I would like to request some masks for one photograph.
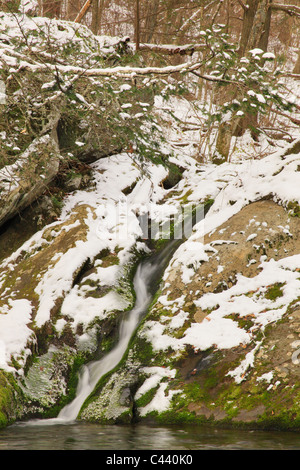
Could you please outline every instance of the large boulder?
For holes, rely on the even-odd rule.
[[[266,199],[248,205],[200,239],[193,238],[182,244],[175,254],[165,274],[162,287],[128,352],[128,357],[114,373],[103,378],[96,393],[87,402],[81,413],[81,419],[106,423],[121,422],[126,419],[176,423],[181,422],[208,423],[291,429],[300,427],[300,410],[298,401],[300,381],[298,353],[300,344],[300,316],[298,300],[300,296],[299,272],[300,268],[300,219],[273,201]],[[126,404],[122,398],[127,390],[128,399]]]

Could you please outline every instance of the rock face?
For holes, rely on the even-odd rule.
[[[0,276],[0,368],[7,380],[0,382],[0,408],[3,412],[1,423],[33,417],[55,416],[60,408],[75,395],[78,369],[83,363],[100,358],[113,347],[117,339],[118,326],[126,310],[133,305],[134,297],[131,279],[138,259],[149,251],[145,243],[137,239],[142,234],[136,214],[132,211],[129,230],[126,217],[118,217],[121,209],[126,210],[128,206],[119,207],[118,202],[126,192],[129,196],[136,189],[134,184],[139,177],[138,194],[143,193],[143,185],[149,190],[148,178],[140,174],[128,156],[123,154],[96,162],[93,168],[93,179],[85,190],[74,191],[65,195],[64,207],[52,222],[33,233],[34,227],[9,246],[9,234],[15,232],[6,227],[0,239],[0,257],[1,261]],[[152,165],[159,182],[165,178],[167,172],[164,168],[159,169]],[[17,220],[17,229],[28,222]],[[18,408],[12,405],[12,397],[20,404]],[[114,182],[117,174],[120,178],[118,186]],[[1,383],[5,386],[2,398]],[[30,214],[27,210],[22,217]],[[124,394],[124,402],[129,401]]]
[[[59,165],[59,150],[55,140],[48,135],[35,140],[15,163],[0,169],[0,226],[8,220],[24,209],[44,193],[46,188],[58,173]]]
[[[8,265],[4,263],[2,267],[1,284],[2,293],[0,305],[1,313],[8,313],[7,321],[14,311],[18,322],[22,322],[24,311],[28,310],[27,326],[23,325],[20,334],[20,352],[10,364],[9,371],[20,370],[19,386],[26,403],[22,413],[23,418],[29,416],[38,416],[46,411],[55,414],[55,407],[70,390],[71,373],[76,373],[80,364],[95,354],[100,343],[99,355],[113,344],[115,331],[119,321],[117,312],[127,310],[131,293],[127,291],[127,301],[119,292],[117,278],[123,272],[117,254],[104,249],[100,241],[94,240],[95,233],[90,230],[88,219],[93,220],[95,216],[93,207],[83,204],[77,206],[64,221],[58,221],[45,227],[18,251],[13,254]],[[97,266],[101,265],[101,270],[106,278],[106,283],[94,282],[90,279],[97,274]],[[67,293],[71,291],[75,295],[68,305]],[[21,345],[27,335],[27,342],[25,351]],[[78,318],[72,302],[77,302]],[[12,333],[18,342],[17,329]],[[6,327],[9,333],[11,327],[9,323]],[[23,370],[26,366],[27,371],[25,377]],[[91,257],[86,256],[85,248]],[[6,317],[0,317],[4,322]]]
[[[81,414],[81,419],[92,419],[102,422],[120,422],[126,416],[133,420],[153,420],[157,422],[207,422],[291,429],[300,427],[299,393],[300,375],[298,355],[300,343],[299,274],[298,260],[300,227],[299,218],[293,217],[281,206],[270,200],[263,200],[248,205],[201,240],[193,240],[204,245],[201,263],[184,271],[175,254],[164,278],[162,288],[128,353],[128,357],[119,370],[105,380],[97,395],[93,396]],[[129,389],[132,399],[118,414],[123,393]],[[114,416],[109,413],[109,409],[114,409]]]
[[[177,210],[214,199],[212,207],[204,220],[198,222],[176,251],[163,276],[160,288],[119,365],[102,377],[96,389],[83,405],[79,419],[104,423],[129,423],[142,420],[161,423],[212,422],[217,424],[291,428],[299,428],[299,301],[300,297],[299,206],[299,155],[287,153],[251,164],[251,178],[246,164],[199,168],[188,162],[175,188],[166,189],[163,184],[168,176],[166,169],[149,163],[148,174],[141,172],[127,154],[119,154],[91,164],[89,186],[65,195],[60,213],[46,226],[15,241],[8,251],[9,235],[5,237],[4,248],[0,250],[0,372],[0,425],[19,419],[55,416],[61,408],[75,396],[78,370],[83,363],[102,358],[117,343],[119,326],[124,314],[133,304],[132,276],[138,261],[149,252],[139,221],[144,206],[151,201],[157,214],[155,225],[164,225]],[[295,182],[293,187],[281,185],[282,180]],[[155,240],[152,246],[164,245],[167,241]]]

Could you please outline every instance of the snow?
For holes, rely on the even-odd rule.
[[[232,348],[240,344],[247,344],[250,340],[250,335],[238,327],[235,321],[217,316],[212,317],[206,317],[202,323],[196,323],[186,330],[184,337],[180,340],[178,346],[182,349],[184,345],[191,345],[196,349],[205,350],[213,346],[219,349],[227,349]]]
[[[273,377],[274,373],[274,371],[270,371],[270,372],[263,374],[259,377],[257,377],[257,381],[265,381],[269,383],[270,383]]]
[[[33,341],[34,337],[32,330],[27,326],[31,321],[32,305],[27,299],[20,299],[18,300],[9,300],[9,307],[2,309],[0,316],[0,368],[1,368],[9,372],[14,372],[14,368],[10,364],[12,355],[16,357],[23,355],[21,365],[23,365],[27,355],[30,355],[30,350],[26,350],[26,347],[29,342]]]
[[[5,84],[1,79],[0,82],[0,105],[2,105],[6,104],[6,89]],[[3,134],[2,132],[1,134]]]
[[[269,322],[274,321],[280,318],[282,314],[282,309],[298,296],[300,292],[300,284],[297,271],[290,268],[289,266],[300,265],[300,255],[295,255],[286,259],[277,261],[273,260],[263,262],[260,266],[262,269],[260,273],[252,278],[245,277],[240,274],[237,277],[237,282],[234,286],[227,290],[216,294],[211,293],[205,294],[194,303],[203,310],[218,307],[206,317],[212,319],[223,318],[238,311],[240,316],[250,315],[254,315],[254,323],[262,327],[266,326]],[[273,300],[266,299],[263,294],[265,287],[279,282],[287,284],[282,288],[283,296]],[[249,291],[256,291],[258,296],[254,297],[246,296]]]
[[[266,59],[273,60],[275,59],[275,55],[274,54],[270,52],[267,52],[263,54],[262,57],[262,58]]]
[[[247,353],[245,358],[241,363],[234,371],[230,371],[227,375],[232,376],[235,380],[236,383],[241,383],[245,378],[247,370],[253,366],[255,358],[255,354],[262,342],[258,342],[253,350],[248,353]]]
[[[42,275],[36,289],[40,300],[35,322],[40,327],[48,321],[56,299],[63,297],[62,313],[73,320],[74,329],[80,323],[87,324],[96,317],[102,318],[114,309],[125,308],[124,300],[115,292],[111,292],[98,299],[86,296],[86,286],[72,286],[74,273],[87,257],[93,258],[103,248],[113,249],[118,245],[124,248],[118,253],[121,267],[130,259],[130,250],[142,234],[137,215],[148,209],[158,222],[179,211],[181,198],[167,198],[162,205],[161,200],[168,192],[161,187],[160,182],[166,175],[166,169],[148,164],[149,177],[144,176],[126,153],[99,160],[93,165],[95,188],[91,191],[76,191],[65,198],[60,220],[51,224],[53,236],[57,237],[61,230],[68,230],[78,225],[79,221],[61,226],[78,205],[88,205],[90,209],[85,217],[86,237],[65,253],[57,253],[46,273]],[[299,155],[292,154],[283,157],[284,150],[260,160],[250,160],[217,166],[209,164],[200,167],[187,155],[178,160],[187,167],[178,186],[182,195],[189,194],[188,201],[192,204],[207,197],[215,198],[215,202],[206,218],[195,226],[188,240],[180,246],[164,275],[165,280],[171,268],[181,269],[183,283],[188,284],[201,262],[209,260],[210,253],[214,253],[218,240],[208,245],[202,244],[203,236],[214,231],[247,204],[272,194],[275,201],[285,205],[291,200],[300,202]],[[206,294],[195,299],[195,304],[202,309],[214,309],[201,324],[193,323],[180,340],[172,337],[169,332],[183,324],[185,317],[180,310],[184,304],[184,296],[173,301],[168,301],[166,296],[159,299],[162,304],[173,311],[174,316],[167,328],[157,322],[146,322],[144,332],[155,350],[164,350],[169,346],[178,353],[187,343],[198,349],[205,349],[209,347],[228,348],[251,342],[252,334],[239,328],[236,322],[225,317],[235,312],[245,315],[254,315],[254,327],[263,328],[271,322],[280,319],[287,305],[300,293],[300,282],[297,278],[297,270],[300,265],[299,255],[276,261],[261,261],[261,272],[253,278],[249,279],[239,275],[235,286],[218,294]],[[39,231],[2,264],[2,269],[13,269],[15,261],[23,249],[32,254],[38,247],[48,243]],[[119,274],[118,267],[103,268],[100,264],[91,279],[98,280],[99,285],[112,285]],[[284,283],[283,296],[272,302],[264,297],[264,287],[278,282]],[[16,345],[7,334],[2,340],[6,346],[7,368],[9,353],[17,354]],[[29,311],[27,308],[23,321],[23,338],[18,340],[24,349],[30,331],[27,326]],[[124,197],[122,189],[130,187],[133,182],[137,182],[131,193]],[[257,291],[257,297],[246,296],[249,290]],[[12,325],[15,317],[13,308],[5,317],[12,315]],[[254,232],[248,239],[250,244],[258,232]],[[230,205],[233,193],[237,204]],[[218,243],[233,243],[229,240],[222,240]],[[282,227],[282,231],[289,232],[289,227]],[[1,357],[4,362],[2,342]],[[257,227],[253,219],[252,224]]]
[[[146,374],[150,374],[150,377],[147,378],[142,385],[137,391],[135,395],[135,399],[138,399],[148,391],[156,387],[158,387],[154,397],[149,404],[142,408],[138,410],[141,416],[144,416],[153,411],[160,412],[166,411],[169,407],[172,398],[175,394],[180,393],[180,390],[165,392],[168,386],[168,382],[161,382],[162,379],[167,378],[171,379],[175,377],[176,370],[172,370],[168,368],[156,367],[144,367],[141,372]]]
[[[255,48],[249,51],[253,56],[264,54],[263,53],[264,51],[262,49],[258,48]]]
[[[67,251],[54,254],[46,273],[40,273],[40,278],[35,290],[39,297],[39,303],[34,320],[37,327],[42,327],[51,319],[51,311],[58,299],[62,299],[61,312],[64,316],[54,324],[59,335],[69,319],[75,332],[79,324],[88,325],[97,318],[103,319],[113,311],[127,309],[128,303],[113,289],[101,298],[87,297],[88,285],[73,285],[74,275],[88,258],[93,260],[101,250],[107,248],[113,252],[116,247],[121,248],[117,255],[120,264],[104,268],[98,261],[95,271],[85,278],[101,286],[112,286],[116,283],[124,265],[130,260],[132,247],[146,251],[145,245],[139,240],[143,236],[138,216],[149,212],[154,223],[167,222],[170,216],[181,214],[182,200],[194,207],[208,199],[214,199],[214,204],[204,220],[200,220],[176,252],[163,277],[165,281],[171,269],[179,269],[184,285],[190,284],[195,272],[203,262],[209,262],[210,254],[216,252],[215,244],[233,242],[221,240],[207,245],[203,243],[204,235],[217,231],[219,227],[249,203],[268,197],[285,206],[291,201],[300,202],[300,155],[296,154],[285,155],[286,149],[291,148],[293,144],[272,152],[263,136],[258,144],[264,157],[256,160],[257,155],[249,132],[234,143],[229,162],[216,166],[205,160],[209,153],[209,148],[203,152],[205,163],[198,163],[199,129],[205,120],[187,100],[174,98],[167,101],[160,95],[154,100],[158,115],[165,117],[171,110],[179,121],[187,122],[192,129],[183,132],[173,120],[164,131],[167,140],[161,151],[168,155],[173,151],[170,160],[184,168],[183,177],[176,187],[173,195],[161,185],[168,172],[162,165],[147,164],[144,173],[128,154],[123,153],[102,159],[91,165],[94,185],[93,190],[78,190],[65,197],[60,219],[48,226],[54,239],[63,231],[80,226],[79,220],[72,224],[67,223],[76,207],[85,206],[89,208],[84,219],[86,227],[85,236]],[[201,323],[192,323],[181,338],[175,338],[172,333],[183,326],[189,314],[182,310],[186,295],[180,295],[172,301],[164,294],[157,299],[173,316],[164,316],[160,321],[146,321],[139,333],[150,341],[154,351],[166,351],[169,347],[179,354],[188,345],[201,350],[212,348],[227,349],[252,343],[254,332],[281,318],[289,304],[300,296],[300,254],[275,261],[261,258],[259,274],[250,279],[238,273],[236,285],[222,292],[203,294],[196,292],[195,305],[203,310],[212,310]],[[0,368],[14,372],[10,358],[18,358],[23,364],[31,351],[26,346],[35,339],[29,326],[32,320],[33,307],[28,300],[11,298],[6,306],[0,306]],[[57,23],[39,18],[30,19],[23,17],[23,27],[33,32],[38,28],[51,28],[59,46],[67,44],[69,40],[77,41],[86,54],[100,50],[104,52],[111,51],[118,40],[114,38],[91,36],[87,28],[61,21]],[[175,392],[167,392],[168,379],[174,378],[175,371],[167,368],[151,367],[142,370],[148,377],[136,393],[136,399],[157,386],[153,400],[139,412],[143,414],[167,409]],[[5,271],[13,271],[18,256],[25,250],[29,256],[50,242],[44,239],[42,229],[0,264],[0,287]],[[255,359],[255,354],[259,347],[258,342],[237,368],[229,374],[240,384]],[[13,15],[5,15],[5,21],[0,24],[0,39],[22,35]],[[106,69],[88,69],[88,75],[106,74],[130,77],[135,73],[142,73],[140,68],[118,67]],[[13,73],[21,64],[11,53],[10,46],[4,46],[0,44],[0,58],[10,66]],[[272,301],[265,297],[266,287],[279,282],[283,283],[282,296]],[[246,332],[236,322],[228,317],[235,313],[243,317],[250,314],[254,325]],[[0,170],[0,179],[4,187],[12,170],[26,160],[26,152],[23,159]],[[57,71],[78,73],[83,70],[77,66],[57,66]],[[264,105],[266,97],[250,89],[249,95]],[[251,51],[254,56],[272,59],[272,54],[265,54],[258,48]],[[129,83],[123,83],[115,93],[122,93],[133,89]],[[36,1],[22,0],[22,8],[33,8]],[[259,233],[257,226],[253,225],[255,231],[246,239],[251,243]],[[35,70],[42,66],[23,60],[22,64]],[[175,67],[166,67],[164,71],[184,70],[185,64]],[[126,197],[122,191],[135,183],[133,190]],[[51,81],[41,87],[49,91],[55,82]],[[130,110],[131,103],[124,103],[121,109]],[[265,375],[257,380],[271,380],[271,375]],[[84,343],[89,338],[84,334],[78,341]],[[289,234],[289,227],[281,227],[284,233]],[[129,114],[120,112],[120,117],[127,118]],[[216,271],[221,272],[225,267],[219,265]],[[2,131],[0,135],[4,141],[7,135]],[[85,142],[75,141],[79,148]],[[250,291],[256,292],[252,297],[246,294]],[[144,108],[148,107],[147,103],[139,102]],[[299,142],[299,133],[295,130],[295,135]],[[143,73],[149,73],[150,68],[145,68]],[[241,63],[247,63],[248,59],[241,59]],[[150,84],[148,77],[143,85]]]
[[[300,281],[299,277],[300,255],[293,255],[277,261],[273,259],[267,261],[262,257],[259,267],[260,271],[258,275],[251,278],[238,274],[236,284],[230,288],[219,293],[200,294],[194,301],[195,305],[203,310],[212,310],[201,323],[192,323],[179,340],[172,336],[169,325],[162,324],[166,317],[160,321],[146,321],[140,334],[150,341],[154,351],[165,351],[172,347],[175,354],[180,354],[186,345],[190,345],[195,349],[205,350],[212,347],[222,349],[232,348],[237,346],[250,344],[257,329],[264,330],[266,326],[281,319],[287,308],[300,294]],[[285,155],[286,151],[278,151],[277,153],[256,161],[245,161],[230,165],[230,180],[217,193],[214,204],[205,219],[197,224],[188,240],[182,244],[173,257],[164,275],[165,280],[173,269],[180,269],[182,282],[187,286],[201,261],[209,261],[209,254],[214,252],[217,241],[206,246],[202,241],[204,234],[213,233],[222,224],[248,204],[272,195],[274,201],[285,206],[290,200],[300,202],[300,175],[297,169],[300,162],[300,154]],[[209,190],[211,182],[229,178],[229,165],[224,164],[220,167],[208,168],[202,174],[201,191]],[[247,370],[253,363],[258,344],[231,375],[238,383],[243,379]],[[238,327],[237,322],[227,317],[237,313],[242,317],[250,315],[254,325],[247,331]],[[272,300],[265,297],[267,286],[283,283],[282,291],[283,295]],[[158,301],[173,313],[172,322],[176,322],[178,308],[177,299],[169,301],[161,296]],[[250,242],[256,238],[257,233],[253,233],[246,239]],[[248,223],[259,229],[259,224],[253,219]],[[281,226],[281,230],[289,235],[289,227]],[[229,204],[233,194],[236,201],[234,205]],[[255,292],[254,296],[248,296],[249,292]],[[229,242],[222,239],[222,243]],[[180,316],[177,317],[180,325]]]
[[[27,13],[31,11],[34,11],[38,6],[38,0],[21,0],[20,2],[19,11],[20,11],[26,14]]]
[[[81,295],[80,289],[76,286],[66,295],[61,309],[61,313],[69,318],[73,319],[72,327],[76,328],[78,324],[88,324],[96,318],[102,319],[106,317],[105,313],[110,312],[115,309],[116,310],[122,311],[127,308],[127,304],[118,294],[113,291],[108,292],[106,295],[98,299],[91,297],[86,298]]]

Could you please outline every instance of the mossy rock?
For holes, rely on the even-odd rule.
[[[21,407],[22,399],[21,392],[12,375],[7,372],[0,370],[0,428],[6,427],[8,425],[13,423],[18,417]]]

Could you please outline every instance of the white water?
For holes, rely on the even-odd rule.
[[[136,302],[135,306],[124,319],[120,326],[119,341],[115,348],[99,361],[95,361],[83,366],[80,375],[75,399],[65,407],[61,411],[56,419],[63,422],[69,422],[76,419],[82,405],[88,396],[92,393],[100,378],[115,367],[121,360],[127,348],[130,339],[138,323],[141,316],[147,307],[151,299],[151,295],[147,287],[147,279],[155,269],[156,265],[151,266],[150,262],[139,265],[134,279],[134,287],[136,295]]]
[[[93,391],[102,376],[113,369],[121,360],[126,350],[132,335],[138,325],[140,320],[147,310],[152,298],[151,285],[160,278],[162,272],[176,242],[173,240],[160,254],[141,263],[138,267],[133,282],[136,296],[136,300],[134,308],[126,314],[120,325],[119,336],[119,340],[116,346],[105,356],[100,360],[91,362],[81,368],[75,399],[61,410],[59,414],[56,418],[44,420],[33,420],[27,423],[34,425],[57,424],[68,424],[75,421],[84,402]]]

